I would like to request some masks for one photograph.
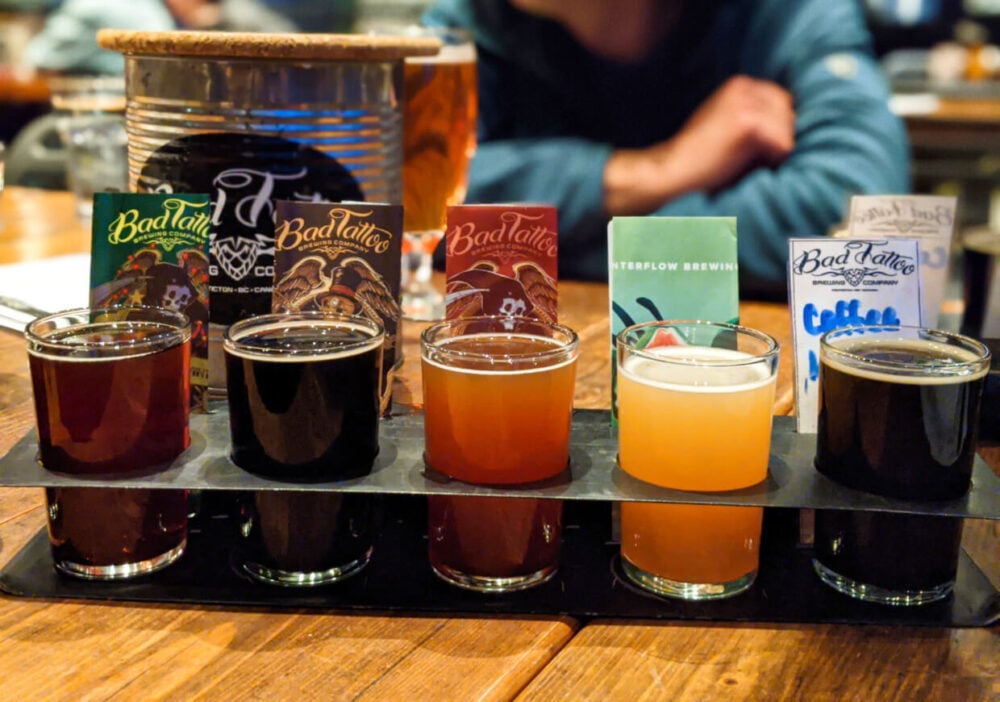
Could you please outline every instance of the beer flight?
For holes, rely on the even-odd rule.
[[[249,472],[288,482],[290,491],[258,491],[246,507],[253,516],[239,570],[265,583],[302,587],[338,582],[362,570],[377,555],[377,495],[294,491],[294,482],[351,478],[369,472],[378,453],[383,329],[368,317],[317,311],[254,316],[231,325],[224,337],[232,461]],[[487,594],[532,588],[551,579],[559,568],[561,501],[531,496],[531,485],[567,471],[578,339],[573,329],[533,317],[492,315],[453,318],[430,325],[420,336],[427,467],[457,480],[482,485],[526,486],[525,497],[428,496],[428,567],[452,585]],[[990,359],[988,350],[974,339],[942,331],[898,326],[857,326],[828,332],[822,339],[816,469],[845,486],[893,498],[930,501],[955,498],[967,492],[975,451],[979,401]],[[763,332],[727,323],[662,320],[635,324],[616,335],[617,423],[620,468],[642,481],[679,490],[726,491],[758,484],[766,478],[779,343]],[[40,460],[46,469],[68,474],[109,476],[158,470],[189,446],[190,326],[182,314],[163,309],[118,307],[70,311],[35,320],[26,330],[37,416]],[[752,586],[758,570],[762,508],[624,502],[621,511],[622,570],[633,584],[662,596],[701,600],[734,596]],[[815,570],[823,582],[854,598],[897,605],[921,604],[946,598],[954,585],[962,523],[959,518],[821,509],[816,512]],[[162,569],[181,557],[185,547],[186,497],[183,491],[58,487],[46,489],[53,562],[66,575],[97,580],[129,578]]]
[[[400,303],[416,305],[427,287],[401,285],[399,260],[414,247],[422,263],[408,283],[421,282],[446,211],[446,319],[428,325],[420,338],[425,459],[428,470],[466,483],[524,491],[522,497],[427,495],[427,567],[448,584],[488,596],[539,587],[559,573],[563,522],[562,501],[531,492],[542,482],[568,474],[579,338],[558,320],[556,212],[534,204],[460,206],[473,145],[474,69],[467,52],[456,62],[431,60],[438,43],[343,39],[343,44],[236,35],[223,43],[182,33],[100,32],[100,45],[125,53],[129,99],[158,110],[128,110],[130,159],[141,165],[136,194],[121,194],[116,207],[159,207],[154,192],[190,199],[186,207],[211,209],[217,240],[209,253],[207,226],[191,233],[172,261],[156,237],[114,260],[93,283],[111,302],[35,320],[26,330],[42,466],[65,475],[112,477],[161,471],[189,447],[188,413],[200,410],[207,388],[226,395],[231,462],[246,472],[286,483],[289,488],[242,493],[240,543],[232,565],[263,588],[323,586],[352,578],[379,557],[380,495],[297,490],[296,485],[364,477],[379,456],[380,423],[391,420],[391,387],[399,349]],[[609,268],[613,371],[612,421],[622,471],[652,486],[707,493],[746,489],[767,479],[779,347],[766,333],[739,325],[736,219],[629,217],[611,221]],[[932,503],[968,492],[988,350],[974,339],[912,325],[882,323],[827,330],[819,349],[816,469],[839,484],[878,495]],[[696,601],[735,597],[753,587],[760,565],[762,508],[625,501],[620,510],[621,577],[654,596]],[[918,605],[947,598],[954,585],[962,519],[822,508],[816,512],[814,567],[818,579],[847,596],[892,605]],[[187,546],[188,495],[183,490],[70,487],[45,488],[53,566],[67,577],[114,581],[147,575],[177,562]],[[166,268],[177,277],[152,306],[130,307],[152,271]],[[451,114],[430,125],[415,112],[424,101],[435,105],[426,115],[443,116],[437,91],[452,86]],[[214,272],[211,324],[191,310],[208,308],[205,261]],[[406,80],[406,131],[402,132],[396,75]],[[364,124],[352,138],[343,142],[324,130]],[[447,154],[415,147],[448,142]],[[239,133],[226,132],[236,106]]]

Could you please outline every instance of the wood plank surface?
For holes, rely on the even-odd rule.
[[[8,699],[150,699],[575,700],[844,700],[1000,700],[1000,627],[973,629],[859,626],[723,624],[605,620],[582,623],[559,617],[437,617],[20,599],[0,595],[0,691]],[[69,196],[13,188],[0,199],[0,216],[7,220],[0,238],[0,263],[87,250],[87,234],[75,221]],[[605,285],[563,282],[560,286],[561,319],[582,338],[575,405],[582,408],[607,408],[610,403],[610,336]],[[33,421],[24,344],[16,333],[0,330],[0,454],[31,428]],[[0,567],[45,524],[40,489],[0,489]],[[741,306],[742,323],[773,333],[783,345],[776,414],[793,411],[791,342],[787,308],[782,304],[750,303]],[[968,521],[965,546],[1000,586],[1000,522]],[[396,401],[420,405],[418,336],[424,324],[404,324],[405,361],[395,389]],[[1000,466],[1000,450],[990,463]],[[21,239],[38,237],[30,247]]]

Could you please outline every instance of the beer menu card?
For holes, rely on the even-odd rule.
[[[557,282],[557,209],[551,206],[527,204],[451,205],[447,212],[446,239],[446,316],[450,319],[480,315],[526,316],[547,321],[556,321],[558,301]]]
[[[879,238],[896,237],[917,239],[920,249],[920,270],[922,294],[922,318],[924,324],[933,327],[938,325],[939,311],[947,278],[951,244],[955,224],[956,198],[949,196],[915,195],[875,195],[871,196],[852,196],[850,204],[848,235],[853,238]]]
[[[208,357],[210,203],[208,194],[166,194],[96,193],[94,197],[90,281],[90,302],[91,306],[148,305],[171,309],[185,313],[191,319],[191,408],[201,410],[207,409]]]
[[[921,299],[920,250],[917,239],[795,238],[789,242],[789,303],[793,335],[795,379],[796,425],[798,433],[815,433],[817,429],[820,337],[827,331],[862,324],[917,325],[922,324]]]
[[[615,336],[629,325],[643,322],[673,319],[701,320],[736,323],[739,316],[739,304],[736,219],[731,217],[613,217],[608,228],[610,318],[611,325],[613,417],[616,409],[616,361]]]
[[[399,305],[403,211],[401,205],[373,203],[319,203],[278,200],[275,213],[275,263],[272,312],[288,312],[322,310],[346,315],[361,314],[381,324],[385,331],[382,389],[382,413],[387,416],[391,409],[392,382],[398,357],[401,310]]]

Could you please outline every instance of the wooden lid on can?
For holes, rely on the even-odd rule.
[[[242,58],[272,60],[315,60],[360,62],[400,60],[410,56],[431,56],[437,54],[441,46],[440,40],[432,37],[398,36],[362,34],[258,33],[212,31],[145,31],[102,29],[97,34],[97,43],[103,48],[134,56],[181,56],[215,58]]]

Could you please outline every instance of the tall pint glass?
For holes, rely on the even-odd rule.
[[[531,483],[555,477],[567,469],[578,340],[575,332],[563,326],[526,318],[498,317],[471,317],[438,323],[427,328],[421,336],[425,434],[425,459],[432,469],[462,481],[484,485],[513,485]],[[557,572],[561,534],[562,503],[556,499],[431,496],[429,500],[429,559],[436,574],[449,583],[481,592],[505,592],[528,588],[550,579]]]
[[[224,336],[233,462],[247,471],[288,482],[332,481],[368,474],[379,451],[379,402],[384,331],[379,323],[362,316],[344,316],[322,312],[254,316],[231,325]],[[313,586],[339,581],[360,571],[371,558],[378,507],[376,496],[288,490],[259,491],[244,505],[246,542],[240,570],[259,581],[286,586]]]
[[[968,491],[975,454],[981,395],[990,364],[989,348],[974,339],[942,331],[904,326],[859,326],[829,332],[821,338],[819,412],[815,466],[822,473],[844,485],[882,496],[929,502],[958,498]],[[963,522],[961,518],[900,513],[816,510],[814,567],[821,580],[840,592],[861,600],[893,605],[917,605],[944,599],[952,591],[957,570]]]
[[[26,335],[35,404],[40,461],[47,470],[74,475],[95,475],[109,478],[140,475],[160,468],[182,453],[189,444],[188,409],[191,328],[188,318],[180,312],[148,307],[70,310],[38,319],[27,326]],[[87,579],[123,579],[159,570],[177,560],[184,551],[187,534],[187,494],[181,490],[60,487],[46,488],[48,527],[55,567],[61,572]]]
[[[737,325],[691,321],[663,321],[634,325],[622,331],[617,338],[618,380],[619,464],[625,472],[645,482],[674,489],[713,492],[744,488],[763,481],[767,475],[779,344],[765,333]],[[716,599],[735,595],[749,588],[756,578],[763,508],[627,502],[621,505],[621,553],[624,573],[640,587],[659,594],[686,599]]]
[[[407,57],[404,66],[403,200],[404,204],[403,275],[403,316],[414,319],[441,319],[444,311],[442,294],[431,285],[432,255],[444,234],[447,206],[462,203],[466,194],[469,164],[476,148],[476,125],[478,106],[476,50],[471,35],[459,28],[410,28],[414,33],[439,39],[443,46],[436,57]]]

